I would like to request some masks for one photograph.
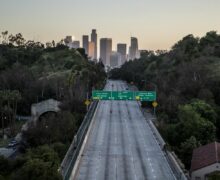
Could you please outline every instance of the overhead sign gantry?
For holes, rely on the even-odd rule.
[[[156,101],[156,92],[154,91],[102,91],[96,90],[92,92],[92,99],[95,100],[131,100],[148,101]]]

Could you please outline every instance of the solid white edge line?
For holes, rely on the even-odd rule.
[[[96,108],[95,112],[92,118],[92,120],[89,127],[85,137],[82,145],[78,156],[72,171],[70,178],[71,180],[75,179],[77,174],[76,174],[78,170],[80,161],[81,161],[81,157],[84,151],[85,147],[86,144],[91,130],[94,124],[95,120],[94,120],[96,116],[97,111],[98,111],[100,104],[100,102],[98,102],[98,104]]]

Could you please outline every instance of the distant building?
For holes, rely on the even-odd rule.
[[[72,43],[73,39],[73,37],[71,36],[66,36],[64,39],[64,43],[67,45],[71,43]]]
[[[129,60],[132,60],[140,58],[140,53],[138,49],[138,39],[134,37],[131,37],[131,44],[129,48]]]
[[[85,48],[85,52],[88,56],[89,42],[89,36],[87,35],[83,35],[82,39],[83,45],[84,50]]]
[[[191,180],[204,180],[213,179],[211,178],[214,174],[215,178],[216,176],[219,177],[215,179],[220,179],[220,143],[216,142],[214,142],[200,147],[193,150],[190,173],[191,173]]]
[[[76,49],[80,47],[80,41],[74,41],[71,43],[67,44],[68,47],[72,49]]]
[[[94,42],[95,46],[95,52],[94,59],[97,59],[97,36],[96,29],[92,29],[91,38],[91,42]]]
[[[110,57],[112,50],[112,39],[110,38],[101,38],[100,41],[100,58],[104,65],[106,66],[110,66]]]
[[[112,52],[110,56],[110,67],[114,68],[119,66],[121,61],[121,54],[117,52]]]
[[[76,48],[80,48],[80,41],[73,41],[73,47]]]
[[[127,59],[127,45],[125,44],[117,44],[117,52],[120,53],[121,57],[120,60],[119,65],[121,65],[125,63]]]
[[[89,59],[94,60],[95,58],[95,43],[93,42],[89,42],[88,51],[88,55]]]

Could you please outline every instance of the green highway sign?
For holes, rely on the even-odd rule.
[[[155,101],[156,99],[156,92],[154,91],[136,91],[135,93],[135,97],[139,97],[139,100],[142,101]]]
[[[111,100],[111,98],[112,94],[111,96],[112,92],[110,91],[92,91],[92,99],[95,100]]]
[[[133,96],[135,94],[131,91],[112,91],[112,100],[133,100]]]
[[[97,90],[92,92],[92,99],[95,100],[132,100],[149,101],[155,101],[156,99],[156,92],[154,91],[135,91],[137,92],[131,91],[97,91]]]

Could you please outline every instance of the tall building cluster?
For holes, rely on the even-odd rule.
[[[76,49],[80,47],[80,41],[75,41],[72,36],[66,36],[65,40],[64,38],[64,43],[70,48],[75,48]]]
[[[88,35],[84,35],[82,36],[83,46],[81,46],[85,49],[85,53],[88,55],[89,59],[93,60],[97,60],[97,34],[95,29],[93,29],[91,35],[91,41],[89,41],[89,37]]]
[[[126,61],[140,58],[140,52],[138,48],[138,39],[135,37],[131,37],[131,40],[129,48],[127,54],[127,44],[122,43],[118,43],[116,51],[112,51],[112,39],[110,38],[100,38],[100,45],[99,43],[100,50],[100,54],[98,58],[98,53],[97,48],[98,50],[98,41],[96,29],[92,29],[90,40],[89,39],[89,35],[83,35],[82,38],[82,48],[86,49],[85,50],[86,55],[87,54],[89,59],[93,61],[101,61],[106,67],[115,68],[113,67],[118,67],[125,63]],[[80,42],[75,40],[73,42],[72,36],[67,36],[64,40],[65,44],[71,48],[79,48],[80,46]]]

